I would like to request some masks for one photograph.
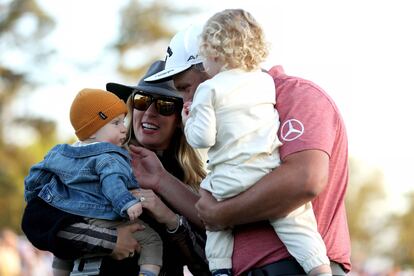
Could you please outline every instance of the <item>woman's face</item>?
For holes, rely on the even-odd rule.
[[[139,144],[146,148],[153,150],[163,150],[167,149],[170,143],[172,137],[174,133],[180,122],[179,117],[177,113],[167,116],[160,115],[157,111],[154,103],[152,103],[146,111],[140,111],[134,108],[133,111],[133,130],[136,138]]]

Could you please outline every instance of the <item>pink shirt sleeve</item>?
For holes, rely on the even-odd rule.
[[[280,115],[280,127],[278,133],[280,140],[283,144],[280,150],[282,160],[288,155],[297,152],[305,150],[315,149],[325,151],[330,157],[337,132],[338,120],[337,113],[330,99],[322,92],[320,88],[311,83],[304,80],[300,82],[296,78],[291,80],[284,81],[282,85],[278,86],[276,91],[277,95],[276,107]]]

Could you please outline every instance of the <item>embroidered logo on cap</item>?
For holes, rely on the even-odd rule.
[[[98,114],[100,117],[100,118],[104,120],[108,118],[103,112],[99,112]]]
[[[167,49],[168,58],[169,56],[170,58],[173,54],[172,50],[169,46]]]
[[[192,54],[187,60],[188,61],[195,59],[194,60],[198,57],[198,55],[194,57]]]

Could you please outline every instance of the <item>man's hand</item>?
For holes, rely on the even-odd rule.
[[[223,214],[220,210],[220,203],[207,191],[203,189],[199,190],[200,198],[195,205],[199,217],[203,222],[205,226],[206,230],[213,231],[219,231],[228,228],[228,225],[225,224],[223,218]]]
[[[136,240],[132,234],[137,231],[140,231],[144,229],[144,226],[136,223],[128,225],[122,226],[117,228],[117,240],[116,245],[112,253],[111,252],[111,257],[117,260],[121,260],[129,257],[136,252],[140,252],[141,248],[139,244]]]
[[[144,148],[130,145],[131,154],[132,158],[132,166],[134,174],[137,180],[140,184],[141,188],[148,189],[158,192],[159,190],[160,182],[163,176],[166,172],[160,161],[154,152]]]

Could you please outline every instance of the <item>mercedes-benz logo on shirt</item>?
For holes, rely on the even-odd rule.
[[[294,119],[290,119],[286,121],[282,124],[281,131],[281,138],[285,141],[292,141],[300,137],[304,132],[304,127],[302,123],[298,120]]]

